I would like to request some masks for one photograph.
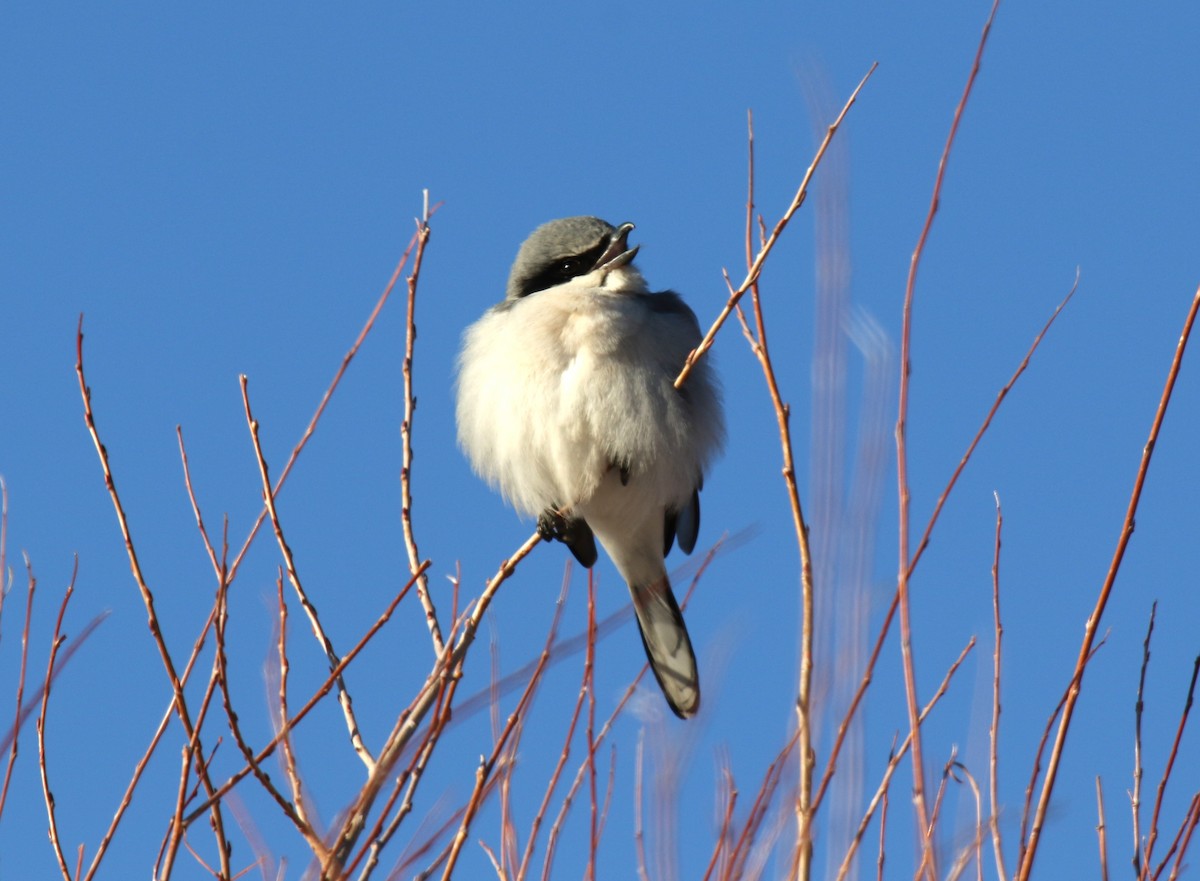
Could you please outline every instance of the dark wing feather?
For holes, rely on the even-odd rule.
[[[700,509],[699,488],[693,491],[692,500],[677,512],[674,523],[676,536],[680,549],[689,554],[693,551],[697,540],[700,524]]]

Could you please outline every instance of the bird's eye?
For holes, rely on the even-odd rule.
[[[559,271],[562,277],[567,278],[573,277],[579,273],[581,264],[578,258],[572,257],[561,261],[559,267]]]

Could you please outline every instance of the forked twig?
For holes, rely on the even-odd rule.
[[[674,383],[675,388],[682,388],[696,363],[711,347],[717,333],[734,310],[741,298],[758,278],[764,263],[787,224],[806,199],[809,185],[814,173],[836,132],[867,81],[878,65],[877,61],[870,68],[853,92],[835,121],[831,124],[823,141],[810,164],[790,205],[773,229],[771,234],[761,247],[744,280],[732,294],[705,336],[688,358]]]
[[[144,576],[133,541],[127,517],[116,488],[106,448],[100,439],[91,404],[91,391],[86,381],[83,360],[83,317],[81,313],[77,330],[75,368],[84,407],[85,422],[101,463],[106,487],[115,511],[133,576],[147,614],[149,628],[172,690],[174,709],[193,752],[191,757],[200,780],[209,798],[213,830],[220,856],[220,870],[226,878],[233,872],[229,862],[229,847],[220,806],[213,796],[215,790],[202,757],[204,752],[200,747],[199,728],[194,725],[175,665],[162,633],[154,603],[154,596]],[[169,875],[182,840],[183,829],[181,824],[175,823],[163,857],[162,872]],[[182,807],[180,803],[175,814],[178,819]]]
[[[416,582],[415,574],[400,590],[374,624],[367,630],[359,641],[341,660],[337,667],[330,671],[324,682],[310,697],[307,701],[254,757],[254,761],[260,764],[274,752],[283,737],[296,727],[309,713],[335,686],[337,679],[373,638],[378,631],[389,621],[396,608]],[[184,826],[190,825],[215,803],[219,801],[254,769],[248,764],[223,783],[197,807],[183,818]],[[427,569],[429,560],[422,565]]]
[[[790,406],[783,400],[770,354],[757,274],[753,274],[750,287],[754,324],[753,331],[747,324],[739,305],[738,315],[752,350],[762,369],[777,421],[783,462],[782,473],[791,510],[801,566],[801,644],[796,706],[799,762],[799,783],[796,802],[797,834],[794,874],[799,879],[809,879],[811,872],[812,777],[815,764],[812,723],[810,711],[815,623],[815,602],[809,532],[804,516],[797,483],[790,425]],[[754,218],[754,148],[753,116],[748,113],[748,177],[744,245],[748,274],[754,269],[753,246]],[[841,117],[830,128],[818,154],[822,155],[840,121]],[[724,278],[730,291],[730,302],[736,302],[737,298],[727,273]]]
[[[269,775],[255,759],[253,751],[246,741],[242,733],[238,715],[233,709],[225,638],[228,615],[226,602],[227,591],[222,590],[215,620],[215,637],[216,653],[215,664],[228,726],[237,747],[249,764],[258,782],[266,792],[279,806],[284,814],[318,856],[325,852],[324,845],[304,816],[302,807],[298,801],[294,804],[275,786]],[[285,757],[288,753],[288,746],[285,739]],[[280,589],[282,592],[282,577],[280,577]]]

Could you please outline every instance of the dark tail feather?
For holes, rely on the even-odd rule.
[[[675,714],[681,718],[691,717],[699,710],[700,697],[697,664],[683,618],[665,574],[660,579],[644,586],[630,585],[641,636],[650,665],[669,705]]]

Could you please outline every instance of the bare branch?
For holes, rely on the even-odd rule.
[[[912,257],[905,289],[901,343],[901,370],[896,438],[899,509],[899,570],[897,592],[900,616],[900,641],[910,732],[912,736],[913,800],[922,839],[922,865],[929,881],[936,881],[938,874],[933,842],[934,834],[926,804],[922,743],[919,727],[919,702],[912,645],[912,627],[909,598],[910,551],[909,547],[910,493],[908,478],[908,458],[906,441],[911,363],[912,312],[917,272],[938,206],[945,173],[958,128],[980,66],[983,53],[999,3],[995,0],[981,34],[973,65],[955,112],[939,164],[928,213]]]
[[[308,597],[300,581],[292,551],[284,536],[271,486],[267,464],[263,454],[259,437],[259,424],[252,414],[248,394],[248,379],[244,374],[239,377],[243,401],[263,488],[263,497],[286,568],[289,579],[309,620],[313,633],[325,652],[331,670],[336,669],[342,661],[320,622],[317,610]],[[375,760],[364,743],[353,707],[353,702],[343,678],[339,676],[337,680],[338,697],[346,722],[352,746],[370,775],[374,768]]]
[[[404,417],[401,427],[402,445],[401,492],[401,522],[411,572],[415,572],[421,561],[412,526],[412,507],[411,474],[413,457],[412,446],[412,433],[416,399],[413,390],[414,347],[416,338],[415,307],[418,282],[424,254],[431,232],[429,221],[431,216],[427,189],[424,193],[424,211],[421,220],[417,222],[417,247],[412,270],[407,279],[407,311],[405,352],[402,369],[404,381]],[[435,655],[440,655],[444,648],[442,635],[428,586],[427,576],[423,574],[418,577],[417,592],[425,613]]]
[[[22,707],[27,668],[28,649],[29,645],[33,602],[36,583],[27,557],[28,587],[24,621],[21,633],[22,651],[16,693],[16,706],[11,738],[11,747],[2,787],[0,791],[0,816],[2,816],[7,797],[10,782],[18,752],[19,733],[24,721]],[[0,480],[0,491],[3,495],[3,513],[0,517],[0,579],[4,578],[5,564],[3,557],[3,535],[6,530],[7,518],[7,488]],[[0,583],[0,596],[8,593]]]
[[[1108,881],[1108,867],[1105,814],[1104,809],[1103,795],[1100,775],[1096,779],[1096,790],[1098,819],[1097,830],[1101,876],[1101,881]]]
[[[373,327],[377,318],[400,277],[412,251],[418,240],[418,234],[414,233],[377,302],[355,341],[345,355],[338,369],[326,390],[302,436],[293,449],[272,490],[273,497],[278,495],[300,454],[313,434],[322,415],[351,362]],[[264,505],[239,552],[232,563],[228,580],[232,583],[249,548],[268,514],[268,509]]]
[[[56,620],[42,693],[41,707],[36,725],[38,744],[38,762],[42,787],[48,818],[48,833],[64,881],[72,881],[60,840],[55,810],[55,799],[50,788],[45,741],[45,732],[52,681],[54,677],[55,663],[59,650],[68,637],[61,631],[69,601],[73,593],[78,569],[78,558],[76,557],[71,578],[66,589]],[[37,583],[27,556],[25,561],[31,587]]]
[[[202,760],[203,751],[200,747],[199,730],[193,723],[183,690],[182,682],[176,672],[175,664],[163,636],[154,603],[154,596],[144,576],[133,541],[127,517],[120,499],[110,465],[107,451],[99,436],[91,404],[91,391],[86,381],[83,362],[83,317],[81,314],[77,330],[76,349],[77,358],[75,368],[84,407],[85,422],[99,457],[107,490],[113,505],[122,534],[132,573],[148,616],[148,625],[172,690],[175,710],[188,741],[193,747],[192,759],[211,802],[212,825],[221,857],[220,862],[221,871],[227,878],[231,872],[228,857],[229,845],[224,830],[224,825],[219,803],[211,799],[215,790]],[[183,829],[176,824],[165,854],[162,870],[164,875],[169,875],[181,841]]]
[[[881,803],[886,806],[887,794],[891,778],[912,743],[911,730],[906,736],[899,749],[893,749],[888,764],[881,781],[858,826],[855,834],[839,868],[835,881],[844,881],[852,866],[854,857],[876,809]],[[972,637],[953,664],[949,668],[938,689],[921,713],[919,721],[923,722],[945,693],[952,678],[975,644],[975,638]]]
[[[1113,588],[1126,549],[1134,531],[1134,523],[1152,456],[1171,398],[1187,344],[1200,306],[1200,287],[1194,296],[1182,329],[1136,476],[1132,493],[1113,558],[1092,612],[1088,617],[1076,667],[1073,685],[1067,696],[1025,854],[1016,876],[1016,881],[1028,881],[1032,868],[1070,725],[1078,698],[1085,668],[1105,609]]]
[[[814,173],[829,145],[859,93],[878,65],[876,61],[852,93],[839,115],[829,127],[825,138],[814,156],[791,203],[760,250],[741,285],[732,293],[725,306],[696,349],[690,355],[673,385],[679,389],[687,379],[696,363],[711,347],[716,335],[745,293],[758,278],[764,263],[785,227],[807,197],[808,187]]]
[[[1001,654],[1003,635],[1000,608],[1000,583],[999,572],[1003,515],[998,493],[994,493],[996,512],[995,540],[992,573],[992,590],[994,621],[994,638],[992,704],[992,720],[989,732],[989,745],[990,749],[989,766],[990,817],[989,824],[998,878],[1002,881],[1008,877],[1004,861],[999,825],[998,767],[999,759],[999,735],[1001,708],[1000,693],[1001,671]]]

